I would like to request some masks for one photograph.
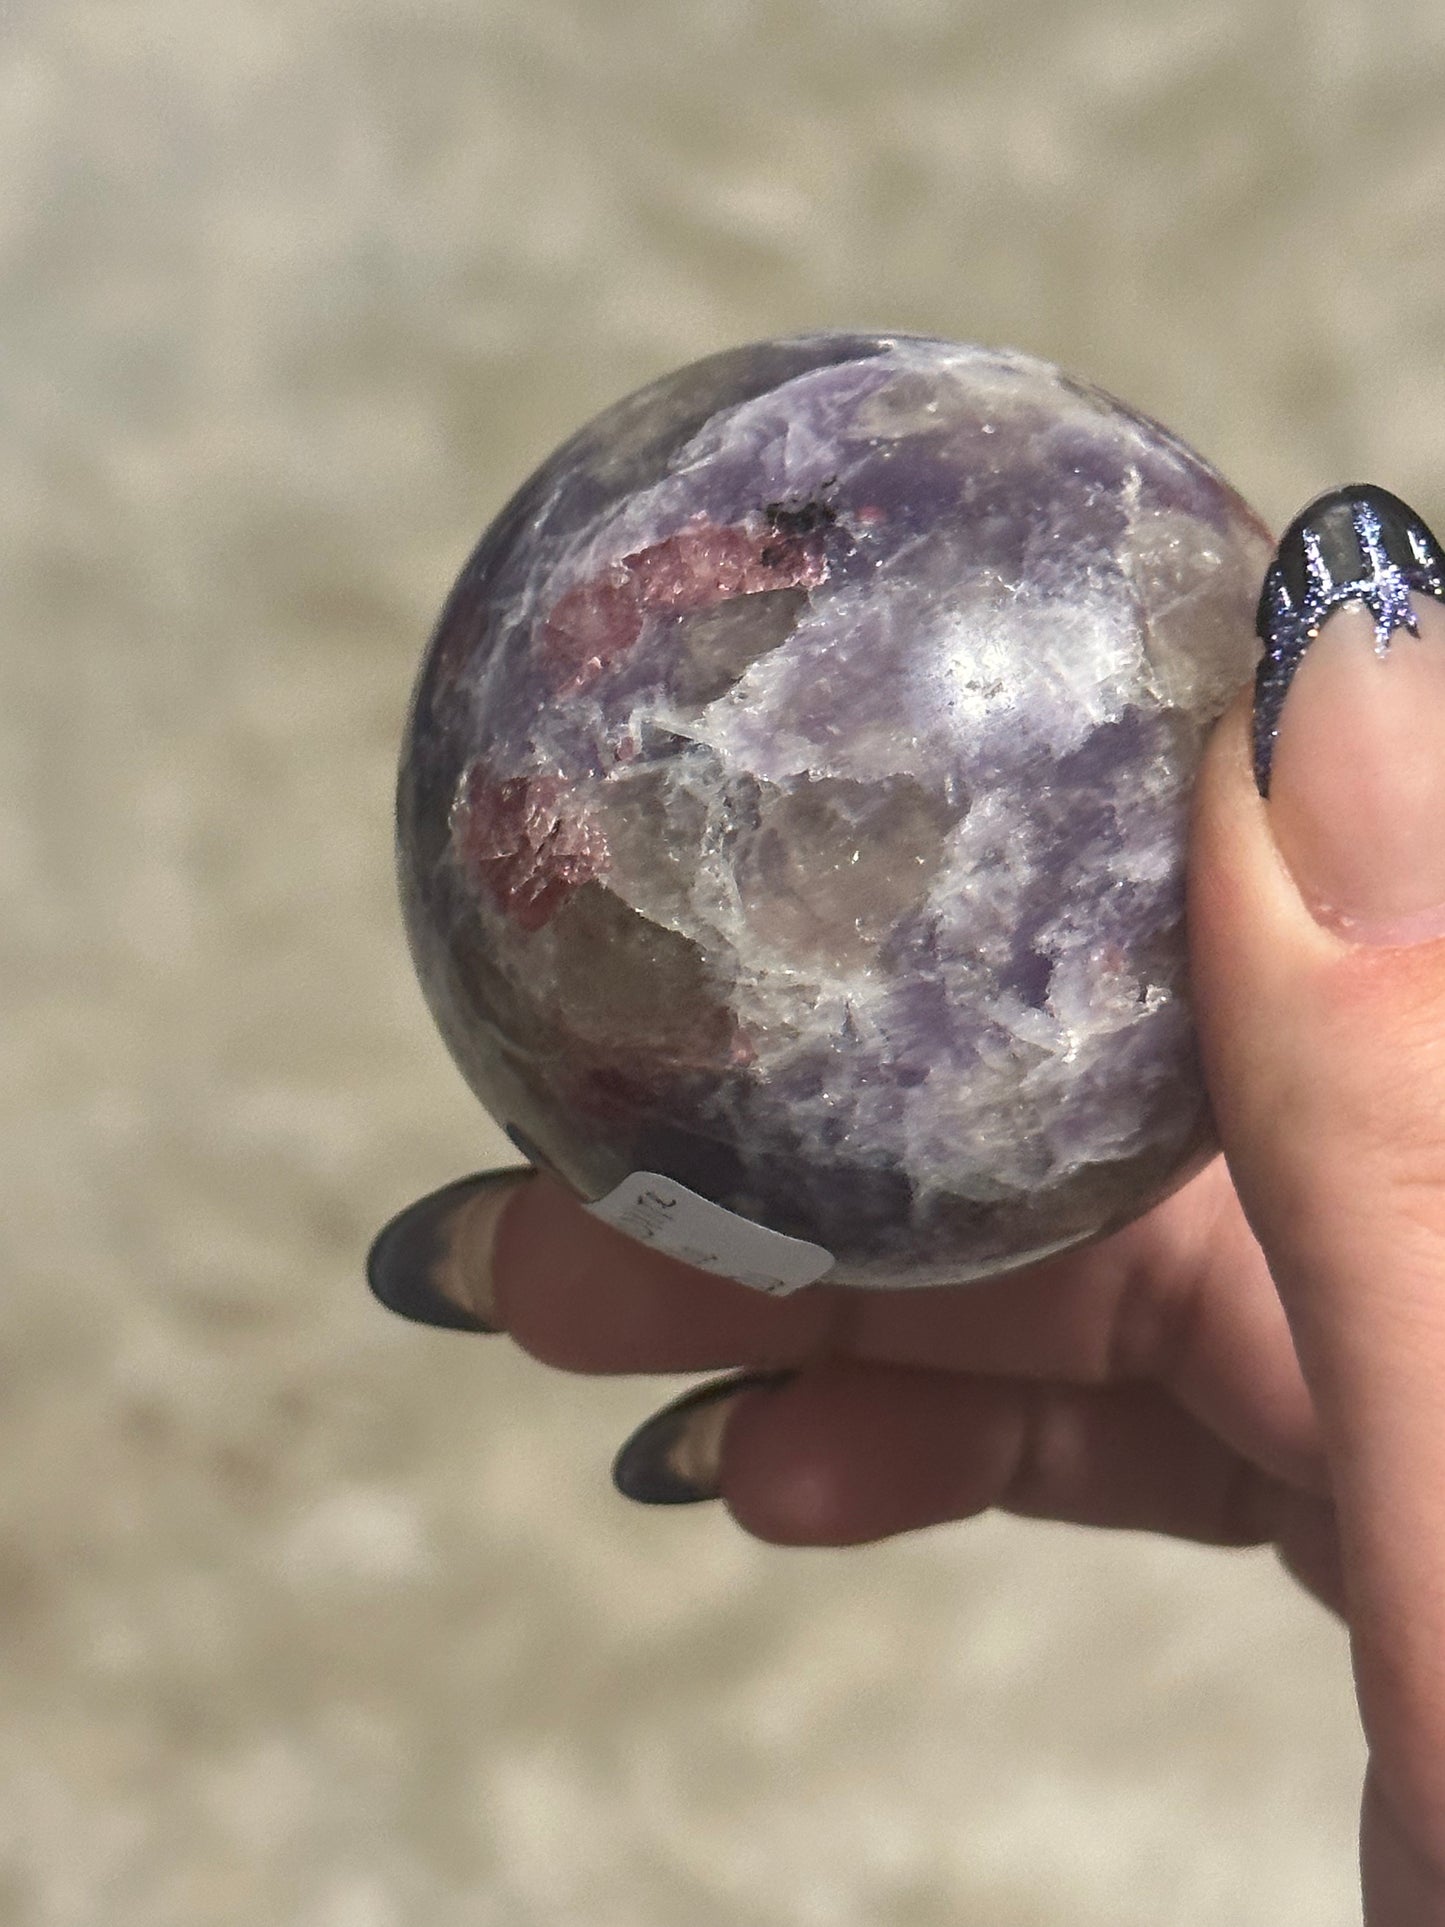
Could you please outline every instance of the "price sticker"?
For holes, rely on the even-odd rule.
[[[821,1279],[834,1263],[833,1255],[821,1246],[782,1234],[734,1214],[667,1177],[645,1172],[632,1174],[605,1197],[588,1207],[592,1213],[624,1233],[704,1271],[730,1278],[774,1296],[785,1296]]]

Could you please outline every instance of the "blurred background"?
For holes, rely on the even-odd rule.
[[[833,0],[4,0],[0,7],[0,1232],[0,1921],[11,1927],[1054,1927],[1340,1927],[1356,1918],[1353,1824],[1360,1761],[1342,1636],[1261,1554],[1227,1554],[995,1519],[862,1553],[777,1553],[744,1541],[718,1509],[631,1510],[606,1482],[614,1446],[676,1383],[565,1381],[491,1345],[390,1321],[362,1288],[362,1253],[379,1222],[415,1194],[495,1159],[501,1146],[445,1059],[411,977],[393,897],[390,817],[395,745],[430,621],[481,526],[557,439],[628,388],[702,352],[778,331],[861,324],[1009,344],[1058,360],[1181,430],[1278,524],[1324,485],[1373,478],[1440,518],[1445,375],[1445,13],[1433,1]]]

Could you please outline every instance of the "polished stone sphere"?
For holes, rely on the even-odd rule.
[[[399,873],[414,959],[433,1012],[463,1074],[521,1149],[592,1201],[624,1193],[632,1173],[657,1174],[743,1219],[819,1248],[829,1282],[890,1287],[964,1281],[1022,1265],[1127,1223],[1196,1170],[1213,1147],[1186,996],[1183,881],[1187,800],[1206,730],[1254,668],[1253,611],[1271,545],[1263,524],[1219,475],[1172,434],[1056,368],[1021,355],[915,337],[822,334],[743,347],[684,368],[607,410],[542,465],[487,530],[448,600],[416,686],[399,784]]]

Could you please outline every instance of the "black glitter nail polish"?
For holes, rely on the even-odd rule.
[[[407,1320],[443,1329],[495,1335],[497,1328],[481,1321],[437,1287],[434,1274],[447,1255],[448,1232],[456,1212],[482,1190],[519,1179],[526,1172],[513,1168],[464,1177],[413,1203],[390,1221],[375,1238],[366,1260],[366,1278],[371,1291],[384,1307]]]
[[[1353,600],[1365,604],[1374,618],[1377,649],[1383,654],[1396,628],[1418,633],[1409,597],[1415,591],[1445,602],[1445,553],[1429,528],[1407,504],[1388,491],[1370,484],[1351,484],[1317,497],[1290,523],[1266,574],[1255,625],[1266,650],[1256,672],[1253,725],[1254,772],[1260,794],[1266,798],[1281,709],[1303,655],[1333,610]]]

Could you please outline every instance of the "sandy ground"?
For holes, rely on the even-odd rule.
[[[389,815],[394,753],[410,680],[434,610],[483,521],[565,430],[639,380],[707,349],[783,329],[864,322],[1009,343],[1059,359],[1179,427],[1279,521],[1330,482],[1378,478],[1440,518],[1438,424],[1445,412],[1445,14],[1435,5],[1318,4],[848,0],[830,8],[720,0],[6,0],[0,7],[0,1189],[0,1464],[0,1922],[27,1927],[1206,1927],[1339,1927],[1355,1918],[1352,1828],[1360,1758],[1341,1636],[1269,1560],[992,1520],[859,1554],[784,1555],[745,1542],[715,1509],[652,1516],[612,1497],[608,1457],[671,1384],[567,1382],[490,1343],[389,1322],[359,1281],[368,1235],[403,1200],[495,1156],[497,1141],[443,1057],[410,976],[392,895]]]

